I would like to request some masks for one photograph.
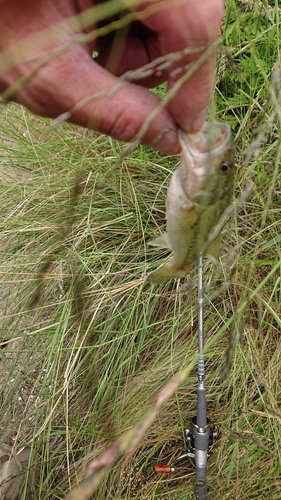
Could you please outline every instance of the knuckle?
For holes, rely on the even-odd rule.
[[[141,125],[137,119],[136,121],[136,117],[133,118],[128,112],[125,107],[125,105],[121,107],[119,105],[117,110],[112,115],[112,107],[111,110],[111,116],[105,113],[103,117],[102,122],[100,125],[100,131],[105,133],[109,135],[118,140],[128,142],[132,141],[138,132]]]

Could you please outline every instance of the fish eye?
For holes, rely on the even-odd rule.
[[[231,169],[231,164],[229,162],[225,161],[224,162],[220,164],[219,168],[222,173],[226,173],[230,171]]]

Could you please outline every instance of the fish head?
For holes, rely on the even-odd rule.
[[[234,162],[234,148],[231,136],[231,130],[228,124],[222,123],[217,123],[205,122],[204,126],[198,134],[187,135],[183,130],[179,129],[179,139],[182,150],[182,157],[180,167],[180,175],[182,187],[188,199],[196,205],[203,207],[211,203],[213,199],[224,197],[228,194],[232,196],[235,171]]]

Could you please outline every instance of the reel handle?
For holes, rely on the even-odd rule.
[[[172,466],[165,464],[155,464],[153,467],[154,472],[157,473],[162,473],[166,474],[174,472],[174,468]]]

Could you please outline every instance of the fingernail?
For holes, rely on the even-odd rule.
[[[200,131],[206,119],[207,113],[207,109],[204,109],[196,115],[192,123],[191,124],[191,129],[193,133]]]
[[[157,149],[163,153],[166,154],[172,155],[176,154],[180,152],[180,148],[179,144],[177,131],[176,129],[171,127],[166,127],[168,128],[163,129],[156,139],[155,139],[151,145],[156,149]]]

